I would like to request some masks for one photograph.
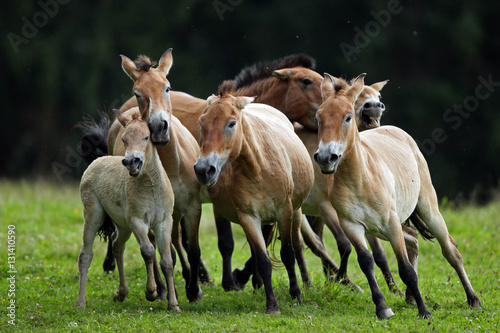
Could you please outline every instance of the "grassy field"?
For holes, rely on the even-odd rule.
[[[81,244],[82,224],[82,208],[76,183],[56,186],[50,184],[0,181],[0,253],[3,258],[0,262],[0,332],[79,332],[83,331],[98,332],[132,331],[143,332],[242,332],[263,331],[284,332],[289,331],[312,332],[428,332],[489,331],[496,332],[500,330],[500,204],[495,203],[482,207],[442,208],[451,234],[458,242],[470,280],[483,305],[482,310],[470,310],[466,303],[465,294],[456,274],[443,257],[438,243],[420,241],[419,274],[420,287],[433,317],[429,320],[418,319],[416,307],[407,306],[401,297],[390,294],[379,270],[376,271],[379,284],[395,314],[390,320],[377,320],[366,279],[358,267],[355,254],[350,257],[349,276],[364,289],[366,293],[355,293],[346,287],[326,283],[319,260],[307,249],[306,254],[313,284],[313,288],[303,289],[303,304],[299,305],[288,295],[288,280],[284,267],[273,271],[273,282],[282,315],[265,315],[265,293],[261,290],[254,292],[250,286],[240,292],[224,292],[220,286],[221,276],[221,258],[217,248],[216,234],[210,205],[205,205],[201,230],[201,244],[202,256],[216,285],[202,285],[203,297],[199,303],[188,304],[184,290],[185,284],[177,266],[175,277],[182,313],[168,312],[164,302],[148,302],[144,296],[146,274],[137,243],[133,238],[128,242],[125,254],[125,266],[131,293],[123,303],[114,303],[112,297],[118,285],[117,275],[103,273],[102,266],[106,244],[96,239],[94,246],[94,259],[90,268],[87,289],[87,309],[82,310],[74,306],[78,290],[78,275],[77,258]],[[14,326],[9,323],[9,295],[8,236],[9,225],[15,226],[15,299],[16,303]],[[233,225],[236,243],[233,259],[233,268],[242,266],[250,251],[240,227]],[[332,257],[339,262],[334,239],[330,232],[325,232],[327,246]],[[385,248],[398,285],[404,287],[397,274],[394,256],[386,242]]]

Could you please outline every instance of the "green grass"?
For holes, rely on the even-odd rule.
[[[419,272],[420,288],[433,315],[432,320],[417,319],[417,308],[405,305],[404,299],[389,293],[378,268],[376,274],[387,303],[396,314],[389,320],[377,320],[366,279],[358,267],[355,253],[350,257],[349,276],[364,289],[366,293],[355,293],[343,286],[326,283],[319,260],[308,250],[306,256],[314,287],[303,290],[303,304],[299,305],[288,295],[288,280],[284,268],[273,271],[273,283],[282,315],[265,315],[265,293],[261,290],[254,292],[250,286],[240,292],[224,292],[220,286],[221,276],[221,258],[217,248],[216,234],[210,205],[204,206],[200,237],[203,258],[217,286],[203,285],[203,299],[194,305],[187,302],[184,289],[185,285],[177,265],[175,277],[182,313],[167,312],[165,302],[148,302],[144,296],[146,273],[136,240],[132,238],[127,244],[125,255],[125,267],[131,293],[123,303],[114,303],[112,297],[118,285],[117,275],[103,273],[102,264],[106,247],[98,238],[94,245],[94,259],[90,268],[87,289],[87,309],[83,310],[74,306],[78,290],[78,275],[77,258],[81,244],[82,224],[82,208],[76,183],[56,186],[50,184],[0,181],[0,255],[4,258],[0,262],[0,332],[28,331],[57,332],[89,331],[96,332],[134,331],[210,332],[293,331],[316,332],[415,332],[499,331],[500,327],[499,305],[500,297],[500,206],[497,202],[484,207],[469,206],[458,209],[442,208],[450,232],[457,241],[470,279],[483,305],[483,310],[470,310],[466,303],[465,294],[456,274],[443,257],[437,243],[420,241]],[[8,325],[7,312],[8,300],[7,233],[9,225],[16,225],[16,315],[15,326]],[[239,226],[233,225],[236,243],[232,268],[241,267],[249,255],[249,247]],[[397,273],[395,259],[387,243],[383,243],[398,285],[404,287]],[[335,241],[329,232],[325,232],[327,246],[332,257],[339,262]]]

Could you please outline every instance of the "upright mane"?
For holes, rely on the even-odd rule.
[[[293,54],[282,58],[271,61],[263,61],[243,68],[234,80],[237,84],[236,88],[238,89],[251,84],[257,81],[268,78],[274,70],[285,68],[302,67],[314,70],[316,65],[316,60],[313,58],[305,54]]]
[[[353,83],[354,79],[351,82],[351,84],[346,81],[345,79],[341,78],[336,78],[334,81],[334,90],[336,93],[340,91],[341,90],[346,90],[350,88]]]
[[[155,61],[151,61],[150,58],[144,55],[139,55],[137,59],[134,62],[134,63],[139,71],[143,71],[147,72],[151,67],[156,65],[156,63]]]
[[[235,81],[233,80],[225,80],[219,85],[218,89],[218,93],[220,97],[222,97],[226,95],[233,95],[237,88],[237,85]]]

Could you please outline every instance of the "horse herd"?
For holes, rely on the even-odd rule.
[[[123,265],[124,245],[133,232],[138,241],[147,269],[146,298],[168,300],[169,309],[180,311],[173,277],[175,255],[171,247],[175,247],[186,283],[186,296],[191,303],[203,297],[198,282],[210,280],[209,273],[200,258],[199,227],[202,203],[213,204],[219,247],[223,260],[222,286],[227,291],[241,289],[251,278],[254,288],[264,286],[266,295],[266,313],[280,313],[272,284],[272,264],[266,249],[276,234],[280,235],[282,260],[288,274],[290,295],[301,303],[301,290],[294,269],[297,260],[303,285],[311,285],[304,255],[304,243],[321,259],[326,277],[359,290],[347,275],[348,257],[354,245],[360,267],[368,280],[378,319],[394,316],[375,280],[374,262],[380,267],[391,291],[402,295],[390,272],[380,239],[389,241],[396,255],[399,273],[406,286],[406,302],[417,304],[419,317],[431,316],[419,289],[417,276],[418,232],[426,239],[436,238],[445,257],[458,274],[471,307],[480,308],[480,302],[468,279],[457,244],[449,233],[438,207],[438,202],[425,159],[412,138],[402,130],[392,126],[379,126],[385,107],[380,100],[380,91],[388,81],[365,85],[363,73],[350,82],[314,71],[315,61],[307,55],[299,54],[246,67],[235,78],[222,83],[217,94],[205,100],[171,90],[167,76],[173,62],[172,49],[168,49],[160,59],[157,65],[144,55],[133,61],[122,55],[122,68],[133,81],[133,96],[116,113],[116,121],[83,122],[82,151],[92,151],[85,156],[90,164],[82,177],[80,191],[84,209],[83,245],[79,254],[80,287],[76,305],[84,309],[87,274],[93,254],[92,246],[96,235],[103,234],[109,238],[108,254],[104,263],[104,270],[118,269],[120,284],[114,299],[122,302],[129,292]],[[234,245],[230,221],[243,227],[252,255],[243,268],[232,271],[231,258]],[[333,232],[342,259],[339,266],[329,257],[322,238],[325,225]],[[160,255],[159,267],[156,258],[156,248]]]

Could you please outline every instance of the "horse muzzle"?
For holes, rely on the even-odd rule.
[[[148,122],[148,126],[150,130],[151,134],[151,140],[153,144],[162,145],[167,145],[170,141],[170,136],[169,132],[170,126],[169,127],[170,122],[164,114],[164,112],[161,112],[158,114],[151,115],[151,116]]]
[[[210,187],[214,186],[217,182],[221,171],[221,169],[218,162],[219,158],[216,154],[212,153],[208,157],[204,157],[200,156],[194,166],[195,173],[200,184]]]
[[[367,129],[380,127],[380,120],[385,109],[385,105],[382,102],[368,101],[363,104],[361,109],[360,114],[363,129]]]
[[[144,154],[139,152],[135,152],[131,153],[126,153],[125,157],[122,161],[122,163],[129,171],[130,176],[135,177],[139,176],[142,170],[142,168],[144,164]]]

